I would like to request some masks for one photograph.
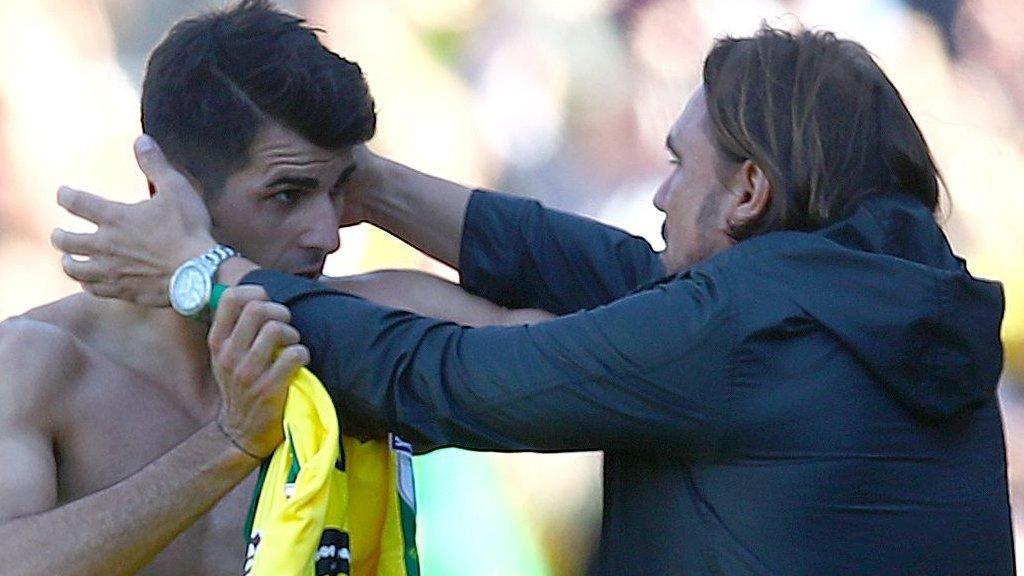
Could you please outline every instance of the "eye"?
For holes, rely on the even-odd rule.
[[[299,192],[292,190],[285,190],[275,193],[269,198],[282,205],[293,205],[298,200]]]
[[[670,156],[667,160],[669,164],[670,164],[674,166],[679,166],[681,163],[680,159],[676,157],[672,156]]]

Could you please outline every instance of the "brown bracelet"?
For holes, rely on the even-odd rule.
[[[264,458],[254,455],[239,444],[233,436],[227,432],[218,417],[215,421],[218,428],[224,436],[228,438],[233,445],[239,450],[248,456],[256,460],[260,461],[264,460]]]

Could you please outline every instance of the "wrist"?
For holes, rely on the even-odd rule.
[[[186,262],[202,255],[219,244],[210,236],[207,234],[197,237],[189,238],[179,244],[181,248],[175,257],[175,262],[172,264],[172,268],[177,268]]]
[[[216,283],[227,286],[234,286],[238,284],[245,275],[259,268],[255,263],[240,255],[237,255],[226,260],[221,264],[217,270],[214,278]]]
[[[221,436],[226,439],[233,449],[248,459],[258,463],[262,461],[264,458],[256,454],[255,454],[240,443],[226,428],[219,417],[214,419],[214,423]]]
[[[203,426],[197,434],[205,438],[206,443],[211,446],[218,456],[215,461],[217,466],[235,470],[243,477],[261,464],[262,460],[257,460],[240,450],[231,439],[221,430],[216,418]]]
[[[364,183],[361,187],[358,204],[363,221],[380,227],[382,222],[387,220],[391,205],[395,202],[394,194],[401,192],[401,172],[398,168],[402,165],[368,151],[360,163],[367,168],[364,173]]]

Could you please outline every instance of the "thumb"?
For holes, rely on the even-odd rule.
[[[191,184],[185,176],[171,165],[155,141],[151,136],[144,134],[135,139],[134,147],[137,163],[147,178],[155,187],[158,192],[167,192],[174,195],[188,192],[195,193]]]

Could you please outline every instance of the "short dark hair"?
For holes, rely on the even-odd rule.
[[[373,101],[359,66],[326,49],[317,38],[318,29],[307,27],[303,19],[278,10],[268,0],[244,0],[229,9],[211,12],[177,23],[150,56],[142,89],[142,130],[156,140],[172,163],[198,180],[207,194],[219,191],[230,174],[245,165],[254,136],[268,119],[278,122],[321,148],[338,149],[368,141],[375,132],[376,117]]]
[[[837,220],[855,208],[861,198],[874,193],[902,193],[914,196],[933,212],[937,211],[941,178],[921,131],[909,112],[901,96],[864,47],[854,41],[839,39],[832,33],[801,30],[793,33],[765,26],[752,37],[718,39],[704,62],[703,78],[713,140],[728,159],[739,162],[749,158],[764,171],[773,188],[773,197],[763,217],[731,233],[738,239],[775,230],[815,230]]]

